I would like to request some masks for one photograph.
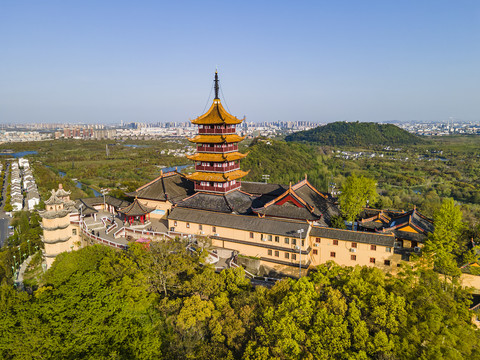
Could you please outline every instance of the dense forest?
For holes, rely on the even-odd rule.
[[[382,124],[370,122],[333,122],[326,125],[317,127],[309,130],[297,132],[289,135],[284,139],[287,141],[296,141],[316,143],[321,145],[334,146],[364,146],[379,145],[392,146],[418,144],[425,143],[425,140],[406,131],[392,124]]]
[[[433,359],[480,359],[480,332],[471,324],[470,295],[455,283],[444,283],[435,272],[420,267],[413,270],[406,268],[394,278],[372,267],[340,267],[332,263],[324,264],[299,280],[285,279],[278,282],[271,288],[253,287],[241,269],[227,270],[217,273],[209,266],[202,265],[204,253],[187,254],[184,243],[177,241],[168,243],[152,243],[150,247],[134,245],[126,251],[118,251],[99,245],[60,255],[44,276],[41,287],[35,293],[19,292],[3,281],[0,287],[0,358],[5,359]]]

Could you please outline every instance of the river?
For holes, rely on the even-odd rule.
[[[27,155],[38,154],[38,152],[36,151],[24,151],[20,152],[0,152],[0,156],[8,156],[16,158],[19,158]]]
[[[81,190],[82,186],[84,186],[92,190],[95,197],[99,197],[103,195],[102,194],[96,190],[89,186],[82,183],[77,180],[74,180],[77,188],[80,188]],[[58,171],[58,172],[61,177],[65,177],[66,173],[62,171]]]

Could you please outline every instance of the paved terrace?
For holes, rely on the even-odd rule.
[[[117,217],[113,217],[111,213],[101,211],[96,214],[96,219],[93,217],[85,217],[82,222],[76,221],[71,222],[81,225],[81,231],[85,236],[94,242],[105,244],[112,247],[124,249],[128,246],[129,241],[143,237],[148,237],[153,240],[157,240],[171,237],[168,233],[166,223],[160,220],[152,220],[142,224],[125,225],[121,219]]]
[[[100,211],[95,218],[91,217],[86,217],[83,221],[71,220],[71,222],[79,225],[84,236],[86,236],[91,242],[98,243],[121,249],[126,249],[131,241],[141,238],[148,238],[154,240],[172,239],[176,236],[192,238],[192,235],[175,232],[168,232],[166,221],[158,220],[152,220],[142,224],[126,225],[122,220],[117,217],[112,217],[112,213]],[[213,251],[209,251],[207,262],[215,265],[216,270],[220,270],[230,267],[239,267],[232,261],[234,255],[231,250],[224,250],[218,249]]]

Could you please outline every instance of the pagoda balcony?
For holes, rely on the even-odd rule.
[[[205,129],[207,128],[201,129],[199,127],[198,132],[200,134],[220,134],[218,135],[225,134],[234,134],[236,131],[235,127],[230,127],[232,128],[213,129]]]
[[[219,172],[223,172],[241,169],[239,164],[234,164],[232,165],[220,166],[200,165],[195,165],[195,170],[200,171]]]
[[[195,182],[195,190],[198,191],[207,191],[219,193],[226,193],[232,190],[233,190],[237,189],[241,187],[241,185],[240,181],[237,181],[234,185],[230,185],[226,187],[218,187],[206,185],[202,186],[199,182]]]
[[[223,153],[233,151],[238,151],[238,144],[236,143],[227,145],[223,147],[207,146],[203,145],[199,146],[197,146],[197,151],[200,152],[204,152]]]

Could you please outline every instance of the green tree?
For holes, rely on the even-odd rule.
[[[361,176],[359,178],[354,174],[346,179],[342,186],[339,198],[340,207],[347,221],[353,222],[367,204],[375,201],[378,195],[376,191],[376,185],[375,180]]]
[[[448,198],[443,201],[439,210],[435,213],[434,218],[435,230],[429,237],[425,245],[425,254],[431,257],[434,265],[435,269],[445,275],[445,281],[447,276],[456,277],[460,275],[460,271],[457,263],[455,254],[459,247],[459,242],[464,225],[462,218],[462,213],[459,207],[455,206],[453,198]]]

